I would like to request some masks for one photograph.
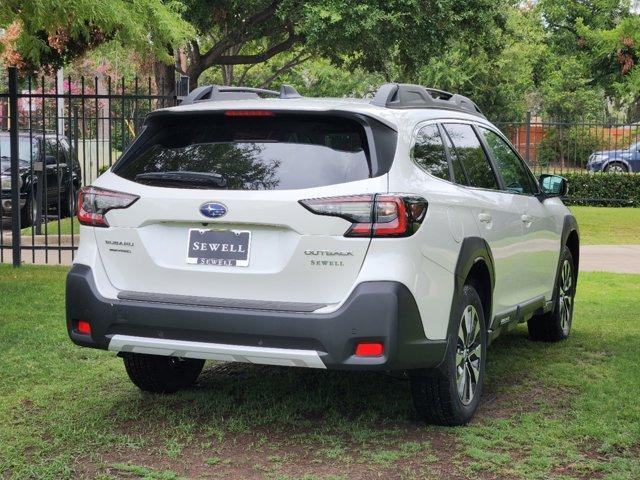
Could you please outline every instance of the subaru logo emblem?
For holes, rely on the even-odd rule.
[[[201,205],[199,210],[202,215],[209,218],[218,218],[223,216],[227,213],[227,209],[225,205],[221,203],[217,202],[208,202]]]

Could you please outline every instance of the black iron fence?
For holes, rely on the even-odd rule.
[[[70,263],[77,248],[79,226],[73,217],[76,193],[82,186],[90,184],[117,159],[139,132],[147,114],[154,109],[175,105],[177,97],[165,89],[165,82],[157,83],[151,79],[126,79],[101,76],[75,78],[55,76],[20,78],[16,69],[0,70],[0,170],[2,185],[0,207],[0,262]],[[590,157],[597,152],[618,152],[619,160],[601,168],[628,170],[633,167],[624,158],[640,158],[640,124],[603,119],[550,119],[528,114],[522,121],[508,122],[492,119],[510,139],[535,172],[563,173],[584,171]]]
[[[559,174],[586,170],[590,158],[595,154],[599,153],[614,160],[606,163],[602,169],[606,171],[626,172],[634,171],[635,162],[640,160],[640,122],[622,121],[616,118],[594,117],[570,118],[552,118],[533,115],[529,112],[523,120],[507,122],[499,120],[493,121],[510,139],[534,172]]]
[[[10,68],[5,72],[0,72],[0,170],[2,184],[0,204],[0,262],[10,261],[17,266],[23,261],[34,263],[71,263],[77,248],[79,226],[73,216],[78,188],[91,183],[118,158],[139,132],[145,117],[150,111],[176,104],[176,97],[165,90],[165,81],[157,84],[151,78],[126,80],[102,76],[73,78],[56,76],[47,76],[20,78],[16,69]]]

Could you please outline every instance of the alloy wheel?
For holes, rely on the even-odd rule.
[[[456,382],[458,394],[461,401],[464,405],[468,405],[473,400],[479,384],[482,356],[484,354],[483,350],[480,320],[476,308],[472,305],[468,305],[463,312],[458,334],[456,356]]]
[[[573,278],[571,262],[567,259],[565,259],[562,264],[559,289],[558,302],[558,310],[560,318],[560,323],[564,336],[568,335],[571,326],[573,301],[572,294]]]
[[[615,163],[608,166],[607,171],[613,173],[624,173],[627,171],[626,170],[622,165],[618,163]]]

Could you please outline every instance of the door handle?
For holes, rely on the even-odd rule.
[[[480,213],[478,216],[479,221],[488,224],[492,222],[492,217],[490,214],[486,213]]]
[[[535,218],[526,214],[523,214],[521,217],[522,222],[527,224],[531,224],[533,221],[534,219]]]

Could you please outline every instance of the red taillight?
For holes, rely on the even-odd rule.
[[[344,234],[348,237],[404,237],[412,235],[422,223],[426,213],[427,203],[423,198],[411,196],[395,195],[359,195],[355,196],[334,197],[300,200],[301,205],[316,214],[340,217],[352,222],[352,226]]]
[[[90,335],[91,333],[91,328],[90,323],[84,320],[78,320],[76,324],[76,328],[77,332],[81,334]]]
[[[105,215],[109,210],[127,208],[140,198],[136,195],[89,186],[83,188],[79,191],[78,198],[78,220],[83,225],[98,227],[109,227]]]
[[[355,356],[373,357],[380,356],[384,353],[384,348],[383,343],[379,342],[361,342],[356,345],[355,352]]]
[[[274,111],[264,110],[229,110],[224,112],[225,116],[234,117],[270,117],[275,115]]]

